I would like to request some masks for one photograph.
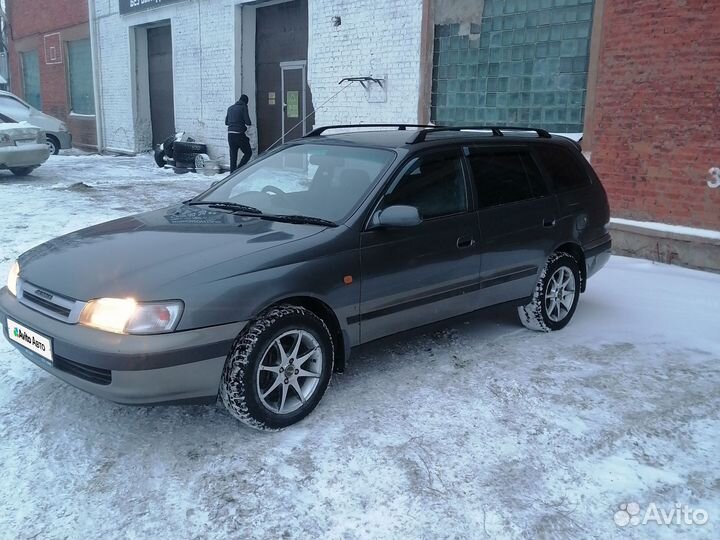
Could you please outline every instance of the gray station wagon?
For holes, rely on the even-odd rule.
[[[355,345],[504,302],[517,306],[521,324],[538,331],[560,330],[570,321],[588,279],[610,258],[609,209],[604,188],[574,142],[539,129],[368,125],[323,127],[258,159],[193,199],[171,207],[111,221],[57,238],[20,255],[0,293],[0,317],[6,337],[32,362],[78,388],[119,403],[138,404],[216,401],[218,394],[229,411],[242,422],[259,429],[279,429],[302,419],[319,403],[334,370],[341,371]]]

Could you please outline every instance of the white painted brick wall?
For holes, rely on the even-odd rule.
[[[235,88],[235,52],[235,34],[242,30],[235,27],[235,9],[243,0],[190,0],[145,12],[119,16],[117,0],[96,0],[101,71],[101,97],[106,147],[134,152],[148,149],[147,126],[136,125],[131,73],[131,27],[168,19],[172,22],[176,128],[187,132],[197,139],[208,143],[211,156],[227,163],[226,129],[224,123],[226,109],[241,92]],[[419,90],[422,0],[309,0],[309,42],[308,77],[316,110],[315,124],[362,122],[416,122]],[[369,104],[365,90],[356,83],[326,105],[320,105],[341,88],[337,84],[342,76],[387,76],[387,102]],[[341,16],[342,24],[336,28],[332,23],[332,16]]]
[[[315,125],[351,123],[400,122],[416,123],[418,119],[418,103],[420,87],[420,61],[422,10],[422,0],[309,0],[310,32],[308,77],[316,110]],[[359,83],[355,83],[325,106],[319,106],[339,90],[338,82],[342,77],[373,76],[379,78],[386,77],[387,103],[369,103],[366,92]],[[334,27],[331,20],[335,16],[341,17],[341,26]]]

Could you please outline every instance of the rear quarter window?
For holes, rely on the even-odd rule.
[[[564,192],[583,188],[591,185],[591,179],[576,157],[571,152],[564,148],[553,145],[554,146],[539,146],[534,149],[536,155],[539,161],[551,179],[557,192]]]

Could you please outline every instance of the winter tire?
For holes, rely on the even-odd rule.
[[[165,161],[165,151],[159,148],[156,148],[154,152],[154,160],[157,166],[161,168],[165,166],[166,162]]]
[[[51,155],[57,155],[60,150],[60,145],[58,140],[54,137],[50,135],[46,137],[46,144],[49,150]]]
[[[178,154],[182,154],[193,155],[201,153],[207,153],[207,144],[185,141],[175,141],[173,147],[173,151],[176,156],[176,160]]]
[[[570,254],[559,252],[550,256],[538,280],[531,302],[525,306],[518,307],[518,315],[524,326],[532,330],[547,332],[562,329],[569,323],[576,309],[580,293],[580,274],[577,260]]]
[[[237,337],[226,360],[220,387],[220,396],[225,407],[237,419],[251,427],[261,430],[278,430],[298,422],[312,411],[321,399],[328,385],[333,368],[334,352],[332,337],[325,323],[311,311],[301,307],[289,305],[282,305],[268,309],[252,321]]]
[[[14,175],[19,176],[26,176],[30,174],[33,170],[35,168],[31,167],[12,167],[14,168],[10,168],[10,170]]]
[[[206,154],[197,154],[195,157],[194,164],[196,172],[202,172],[209,163],[211,158]]]

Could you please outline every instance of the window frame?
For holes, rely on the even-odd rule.
[[[464,154],[463,145],[459,143],[454,143],[441,146],[435,146],[412,153],[408,155],[401,161],[380,190],[375,201],[369,205],[370,210],[366,215],[362,231],[365,232],[374,230],[372,227],[372,218],[379,210],[388,192],[402,176],[406,173],[408,168],[415,160],[429,155],[452,151],[456,151],[460,161],[463,179],[465,185],[466,197],[466,208],[464,211],[428,218],[422,218],[422,223],[453,217],[475,212],[477,208],[473,183],[469,181],[470,179],[468,165]]]
[[[20,69],[22,86],[24,102],[32,108],[34,108],[39,111],[42,111],[43,104],[42,85],[42,79],[40,65],[40,51],[37,49],[31,49],[23,51],[18,51],[20,59]],[[39,100],[38,106],[36,106],[28,100],[27,89],[27,68],[25,58],[30,57],[26,55],[32,55],[34,54],[37,59],[38,94]]]
[[[526,203],[531,201],[535,201],[554,196],[554,186],[548,182],[544,169],[539,162],[533,151],[532,145],[520,143],[499,144],[466,144],[463,145],[463,153],[466,163],[467,169],[476,198],[475,205],[478,211]],[[535,166],[539,174],[539,178],[545,187],[547,193],[540,195],[535,194],[532,183],[530,182],[524,163],[523,165],[531,192],[533,196],[529,198],[487,206],[481,205],[480,188],[476,183],[470,160],[473,150],[488,154],[507,152],[515,152],[518,154],[526,156]]]
[[[83,113],[75,111],[73,107],[72,87],[70,46],[73,43],[81,41],[87,41],[90,51],[91,61],[92,59],[92,46],[90,37],[64,41],[64,51],[66,60],[65,64],[66,78],[67,84],[66,84],[68,111],[70,116],[86,118],[95,118],[97,113],[96,108],[94,88],[95,82],[92,64],[90,66],[90,81],[91,87],[90,102],[93,109],[93,113]]]

